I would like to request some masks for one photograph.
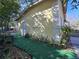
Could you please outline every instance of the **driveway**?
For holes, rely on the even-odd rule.
[[[77,55],[78,57],[78,59],[79,59],[79,37],[71,37],[70,39],[72,46],[72,47]]]

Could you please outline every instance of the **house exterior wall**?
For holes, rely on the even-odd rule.
[[[58,0],[54,1],[56,0],[44,0],[46,1],[42,2],[29,10],[29,11],[25,13],[21,19],[21,21],[19,22],[21,25],[20,25],[20,29],[23,29],[20,31],[25,30],[27,31],[23,32],[25,33],[25,32],[33,35],[41,37],[40,36],[48,37],[49,39],[54,38],[55,40],[54,36],[56,35],[60,35],[60,29],[61,25],[60,22],[61,24],[61,19],[59,19],[60,17],[59,16],[59,8],[58,8],[59,7],[58,2]],[[54,10],[53,6],[55,7],[56,5],[58,9],[55,9],[58,11],[56,11]],[[25,21],[26,29],[25,27],[24,29],[25,26],[22,25],[22,23],[23,25]],[[58,14],[56,15],[54,12],[54,11]]]

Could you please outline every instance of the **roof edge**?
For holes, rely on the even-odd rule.
[[[20,15],[15,21],[17,21],[21,18],[23,18],[21,17],[31,9],[35,7],[36,5],[40,5],[38,4],[45,2],[43,1],[48,1],[46,0],[42,0],[40,1],[39,1],[31,5],[26,9],[25,9],[23,13],[21,14]]]

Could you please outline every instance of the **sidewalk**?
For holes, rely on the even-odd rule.
[[[71,39],[72,48],[76,55],[77,55],[77,59],[79,59],[79,37],[71,37],[70,41]]]

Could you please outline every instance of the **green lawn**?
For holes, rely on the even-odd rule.
[[[52,46],[48,46],[48,44],[42,42],[29,39],[25,39],[25,38],[20,36],[16,36],[14,41],[14,45],[24,50],[28,53],[30,53],[33,57],[33,59],[76,59],[76,55],[71,51],[67,50],[61,50],[57,48],[55,48]]]

